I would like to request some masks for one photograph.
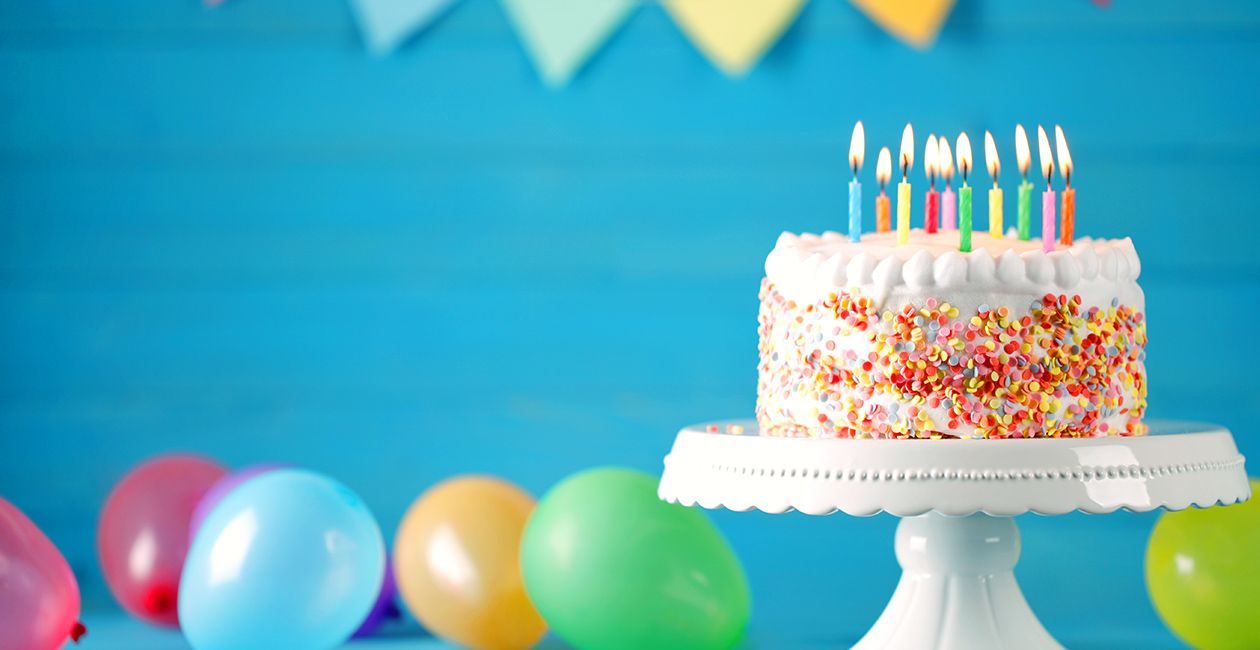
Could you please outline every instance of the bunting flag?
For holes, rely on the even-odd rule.
[[[349,0],[369,50],[378,55],[385,55],[397,48],[400,44],[435,20],[456,1],[454,0]]]
[[[804,5],[804,0],[664,0],[663,4],[675,21],[701,52],[726,74],[733,76],[742,76],[751,68],[791,24]]]
[[[927,48],[934,42],[953,5],[955,0],[850,0],[853,5],[862,11],[878,25],[890,34],[904,42],[919,48]]]
[[[551,86],[562,86],[568,82],[646,0],[500,0],[510,21],[543,80]],[[727,75],[740,76],[748,72],[795,20],[807,0],[660,0],[667,12],[699,51]],[[437,19],[459,0],[348,0],[369,49],[377,55],[386,55]],[[915,47],[926,48],[934,42],[956,0],[850,0],[852,4],[891,35]],[[209,5],[217,5],[224,0],[202,0]],[[1103,5],[1110,0],[1090,0]]]
[[[565,85],[583,65],[626,20],[639,3],[635,0],[502,0],[505,9],[540,74],[546,83],[554,87]]]

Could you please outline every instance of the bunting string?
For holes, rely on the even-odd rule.
[[[509,20],[543,81],[553,87],[564,87],[644,3],[640,0],[500,0]],[[730,77],[744,76],[795,22],[807,0],[658,0],[679,29],[714,66]],[[348,0],[368,51],[379,56],[389,55],[443,16],[458,0]],[[953,6],[955,0],[849,0],[852,4],[890,35],[915,48],[930,48]],[[207,4],[219,5],[223,0],[205,0]]]

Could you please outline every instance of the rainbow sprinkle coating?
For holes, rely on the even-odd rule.
[[[1113,300],[1111,306],[1083,308],[1080,296],[1047,294],[1016,315],[1011,308],[980,305],[974,314],[961,314],[958,308],[935,298],[879,309],[870,298],[855,291],[835,291],[817,303],[800,305],[782,296],[768,280],[762,280],[761,293],[757,418],[763,435],[857,438],[1004,438],[1142,435],[1147,429],[1140,421],[1147,405],[1144,348],[1147,338],[1143,313]]]

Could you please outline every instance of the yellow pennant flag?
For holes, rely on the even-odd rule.
[[[953,5],[955,0],[851,0],[852,4],[868,15],[873,21],[893,36],[916,47],[925,48],[933,43]]]
[[[703,54],[728,75],[739,76],[747,72],[792,23],[804,4],[804,0],[664,0],[664,5],[674,20]]]

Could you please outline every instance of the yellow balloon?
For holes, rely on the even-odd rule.
[[[409,507],[396,534],[393,559],[396,581],[404,602],[421,623],[436,635],[475,650],[516,650],[532,647],[544,634],[547,626],[526,595],[519,560],[520,540],[536,501],[529,494],[507,482],[490,477],[470,476],[450,479],[426,491]]]

